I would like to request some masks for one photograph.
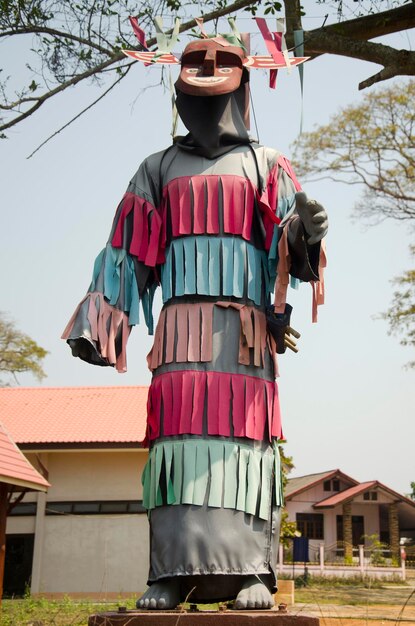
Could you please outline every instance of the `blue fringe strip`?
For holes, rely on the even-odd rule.
[[[166,254],[166,263],[162,266],[161,279],[164,303],[174,296],[193,294],[212,296],[233,296],[237,298],[247,297],[258,305],[262,304],[267,297],[272,287],[269,276],[267,253],[258,250],[251,244],[238,237],[196,236],[189,236],[173,240]]]

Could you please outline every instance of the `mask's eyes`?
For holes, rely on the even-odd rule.
[[[199,70],[198,68],[190,68],[186,69],[186,71],[188,74],[197,74]]]
[[[232,68],[226,67],[221,67],[217,69],[220,73],[227,74],[232,72],[233,71]]]

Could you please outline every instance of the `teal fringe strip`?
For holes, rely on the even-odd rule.
[[[92,281],[88,291],[101,291],[109,304],[128,314],[130,326],[137,325],[140,320],[139,304],[140,300],[133,258],[124,250],[113,247],[108,243],[95,260]],[[141,300],[145,321],[148,328],[149,334],[153,334],[153,324],[152,306],[156,285],[152,284],[142,296]]]
[[[280,456],[277,444],[263,453],[250,446],[231,442],[211,440],[182,440],[156,443],[149,453],[149,457],[142,476],[143,488],[143,505],[150,511],[158,506],[185,504],[201,506],[206,500],[210,507],[233,509],[257,516],[262,519],[269,519],[272,504],[282,506],[283,498]]]
[[[238,298],[247,297],[260,306],[270,291],[270,286],[267,255],[242,239],[235,237],[199,236],[188,236],[173,240],[166,254],[166,261],[162,268],[161,279],[164,303],[174,296],[181,296],[189,294],[196,294],[212,296],[233,296]]]
[[[279,233],[278,226],[275,226],[272,240],[268,256],[268,265],[270,285],[272,286],[271,291],[273,290],[273,286],[275,283],[277,275],[277,267],[279,258],[278,255],[278,247]],[[278,202],[278,216],[282,219],[290,212],[295,202],[295,193],[287,197],[280,198]],[[290,284],[293,289],[298,289],[301,281],[297,278],[290,276]]]

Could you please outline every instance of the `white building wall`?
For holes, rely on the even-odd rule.
[[[48,492],[47,501],[77,500],[133,500],[142,499],[141,475],[147,458],[147,451],[126,449],[118,451],[100,451],[52,452],[48,454],[47,465],[51,487]]]
[[[146,514],[64,515],[8,517],[7,534],[24,534],[35,533],[35,546],[32,576],[32,593],[49,594],[106,594],[137,593],[145,590],[148,572],[149,530]],[[146,450],[135,450],[125,449],[114,451],[103,450],[91,451],[53,451],[39,455],[42,463],[49,473],[48,477],[51,487],[46,495],[46,502],[81,501],[142,500],[141,476],[148,454]],[[23,502],[39,500],[39,494],[29,493]],[[36,453],[28,453],[27,457],[38,468]]]
[[[148,523],[146,514],[138,515],[52,516],[45,517],[45,537],[42,558],[42,570],[40,578],[38,593],[69,593],[82,594],[107,593],[116,594],[129,593],[134,594],[145,590],[148,571]]]
[[[364,516],[364,535],[370,535],[377,534],[379,537],[379,510],[377,502],[367,503],[360,503],[352,502],[352,516]],[[365,543],[372,543],[366,539],[365,539]]]
[[[26,516],[24,517],[7,517],[6,534],[33,534],[35,531],[35,516]]]

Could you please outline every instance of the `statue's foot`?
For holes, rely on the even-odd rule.
[[[274,600],[272,595],[268,589],[257,576],[249,576],[245,581],[235,601],[235,608],[240,610],[249,609],[271,609],[274,605]]]
[[[179,585],[177,580],[172,579],[168,581],[153,583],[141,597],[137,601],[135,606],[139,609],[157,609],[161,610],[166,609],[173,609],[180,603]]]

